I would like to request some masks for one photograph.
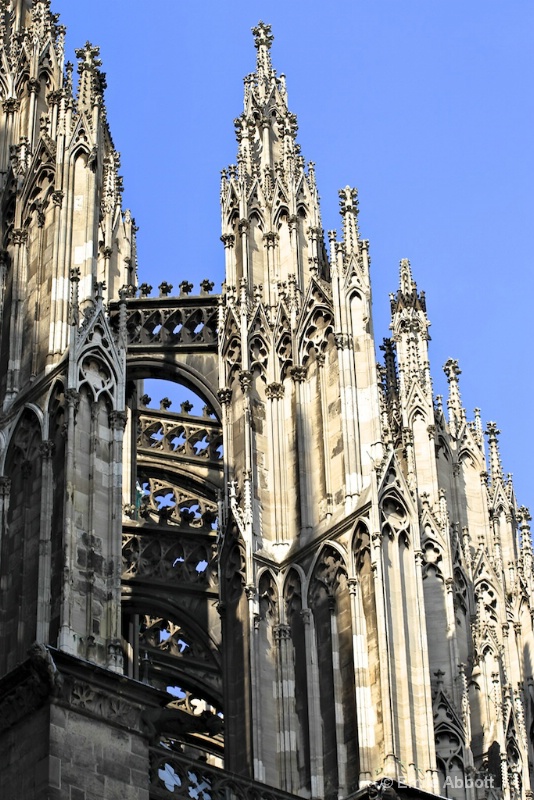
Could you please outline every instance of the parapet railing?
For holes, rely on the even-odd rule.
[[[280,790],[237,775],[220,768],[161,747],[150,747],[150,800],[169,800],[173,798],[184,800],[296,800],[296,796]]]

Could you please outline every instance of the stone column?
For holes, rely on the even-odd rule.
[[[272,518],[276,539],[275,544],[285,544],[287,537],[286,523],[285,472],[285,465],[284,452],[286,444],[284,433],[284,423],[283,416],[280,412],[280,402],[284,395],[284,386],[276,381],[266,386],[266,396],[268,400],[268,416],[271,428],[270,435],[270,467],[273,483],[273,495]]]
[[[360,786],[373,779],[372,752],[375,746],[375,722],[372,710],[371,694],[368,678],[368,672],[369,668],[367,646],[367,628],[362,603],[360,580],[355,577],[348,580],[351,605],[351,612],[353,635],[353,649],[357,719],[358,742],[360,761]]]
[[[123,656],[120,643],[121,633],[121,602],[122,548],[122,476],[123,442],[127,418],[126,412],[120,411],[112,411],[109,416],[112,440],[111,445],[110,481],[109,492],[109,507],[110,557],[114,568],[110,578],[109,594],[110,598],[108,634],[108,658],[107,667],[111,670],[122,674],[123,668]]]
[[[2,555],[2,544],[4,536],[6,533],[7,521],[7,517],[9,506],[9,502],[11,487],[11,479],[8,477],[0,477],[0,560]]]
[[[53,507],[53,457],[55,446],[53,441],[49,440],[41,442],[40,449],[42,460],[42,484],[39,553],[39,578],[36,640],[41,643],[49,643],[50,602],[51,598],[51,526]]]
[[[274,638],[277,649],[278,690],[277,695],[279,710],[279,741],[281,788],[289,792],[298,792],[299,786],[297,756],[298,726],[295,711],[295,681],[290,626],[281,623],[274,628]]]
[[[23,229],[13,230],[13,241],[15,248],[13,263],[12,304],[12,311],[10,329],[8,370],[7,375],[7,385],[4,406],[8,406],[19,390],[22,349],[24,338],[23,324],[24,320],[23,308],[26,289],[28,231]]]
[[[73,600],[72,587],[75,534],[74,504],[75,478],[75,432],[76,416],[80,400],[80,393],[72,389],[68,389],[65,393],[65,397],[67,404],[67,420],[66,467],[65,471],[66,487],[65,510],[65,547],[62,599],[60,626],[57,648],[77,656],[76,635],[72,627],[72,608]]]
[[[347,790],[347,749],[344,740],[344,712],[342,679],[340,665],[340,647],[336,611],[336,600],[333,595],[329,595],[330,622],[333,670],[333,681],[336,728],[336,739],[338,774],[338,792],[340,797],[345,797]]]
[[[296,427],[297,437],[296,446],[296,454],[298,461],[298,466],[300,497],[300,532],[311,527],[310,505],[312,501],[308,476],[309,472],[307,462],[308,457],[307,453],[308,445],[305,434],[306,429],[303,418],[306,412],[305,402],[304,383],[306,375],[306,368],[302,366],[294,366],[290,372],[294,383]]]
[[[320,703],[320,690],[315,633],[311,609],[305,608],[301,612],[304,625],[306,656],[307,687],[309,720],[310,754],[311,782],[311,796],[313,800],[322,800],[324,793],[323,749],[322,734],[322,723]]]

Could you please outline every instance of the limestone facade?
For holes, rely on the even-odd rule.
[[[381,797],[527,800],[532,797],[534,706],[532,552],[528,510],[516,503],[511,479],[502,472],[496,423],[468,419],[460,397],[458,362],[447,361],[448,399],[434,398],[429,365],[427,303],[404,259],[397,293],[391,296],[391,337],[381,344],[382,362],[377,366],[372,318],[369,242],[360,237],[356,189],[340,190],[343,239],[330,232],[327,254],[313,166],[302,157],[283,79],[272,67],[270,26],[255,27],[256,71],[245,79],[244,111],[236,121],[237,162],[222,173],[221,198],[226,280],[221,295],[214,295],[212,281],[158,286],[138,285],[134,220],[122,207],[119,162],[107,124],[98,48],[88,44],[77,52],[79,81],[73,90],[73,69],[64,59],[64,31],[47,0],[0,0],[0,101],[1,252],[0,256],[0,774],[6,797],[78,799],[172,797]],[[185,401],[177,412],[166,397],[154,411],[141,382],[152,376],[178,382],[204,398],[202,416]]]

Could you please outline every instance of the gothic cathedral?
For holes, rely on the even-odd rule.
[[[528,509],[517,505],[511,480],[502,473],[496,424],[468,419],[460,397],[458,362],[447,361],[448,399],[434,398],[428,358],[428,320],[424,293],[418,290],[408,261],[401,261],[399,289],[391,299],[391,338],[383,340],[378,366],[372,320],[369,243],[359,235],[357,192],[348,186],[339,192],[344,237],[324,239],[313,165],[302,157],[283,79],[271,66],[271,28],[262,22],[253,30],[257,69],[245,79],[244,111],[236,121],[237,162],[222,173],[221,204],[226,280],[218,296],[211,281],[154,287],[138,282],[134,221],[122,207],[119,161],[107,123],[99,49],[88,43],[76,52],[78,77],[64,60],[65,31],[47,0],[0,0],[0,783],[2,800],[274,800],[364,798],[523,800],[534,799],[534,635],[533,560]],[[176,412],[167,397],[154,409],[142,383],[151,377],[174,381],[203,400],[201,413],[186,400]]]

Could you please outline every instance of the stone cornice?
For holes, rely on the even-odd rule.
[[[163,707],[169,702],[171,696],[152,687],[73,656],[43,645],[34,645],[30,650],[29,658],[0,680],[0,732],[15,725],[27,715],[36,711],[47,703],[54,703],[77,711],[81,714],[105,720],[108,724],[144,732],[144,709]]]

